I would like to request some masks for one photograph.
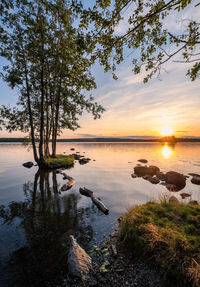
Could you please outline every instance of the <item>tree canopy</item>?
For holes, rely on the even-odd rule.
[[[97,0],[95,6],[85,11],[85,16],[82,20],[83,27],[87,27],[92,20],[96,27],[93,37],[97,41],[99,45],[96,51],[100,59],[101,63],[105,65],[105,71],[111,69],[115,72],[116,65],[124,60],[124,51],[128,48],[131,52],[134,73],[136,74],[141,72],[143,66],[147,73],[143,81],[146,82],[154,75],[159,75],[165,63],[179,55],[179,62],[192,63],[188,69],[187,74],[192,81],[198,78],[200,73],[200,55],[199,51],[200,39],[200,22],[191,15],[191,11],[198,9],[200,10],[200,5],[199,1],[185,0],[116,0],[112,1],[106,0]],[[190,10],[189,18],[181,20],[180,31],[176,27],[170,29],[169,24],[175,22],[175,17],[183,12],[186,8]],[[117,27],[125,23],[128,28],[120,33],[117,33]]]
[[[52,155],[55,156],[56,152],[56,141],[57,137],[64,128],[75,130],[79,126],[78,121],[78,116],[82,114],[84,110],[93,114],[94,118],[99,118],[104,109],[101,105],[98,105],[88,93],[90,91],[96,87],[95,81],[89,70],[93,62],[88,56],[87,45],[89,39],[87,33],[84,34],[79,27],[75,27],[74,23],[79,12],[79,5],[62,0],[52,1],[46,1],[38,0],[36,1],[24,1],[19,3],[15,2],[14,10],[10,13],[7,9],[2,18],[1,33],[1,55],[8,61],[8,65],[3,67],[2,77],[8,83],[11,88],[17,88],[19,92],[17,106],[13,108],[4,106],[1,109],[1,116],[4,120],[3,124],[9,131],[18,130],[25,132],[29,132],[33,147],[35,160],[42,165],[44,162],[45,157],[49,156],[49,142],[52,141]],[[39,156],[35,145],[36,139],[39,139]]]

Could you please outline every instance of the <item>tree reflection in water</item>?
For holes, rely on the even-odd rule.
[[[57,176],[55,172],[48,173],[38,171],[35,175],[34,182],[28,182],[24,184],[25,201],[21,202],[11,202],[7,208],[0,206],[0,216],[3,220],[4,224],[13,222],[15,218],[20,218],[22,226],[24,230],[26,238],[26,245],[18,250],[13,252],[10,259],[7,263],[7,270],[11,270],[11,265],[15,270],[16,277],[11,279],[10,285],[12,285],[14,279],[14,286],[56,286],[52,282],[57,283],[62,273],[67,274],[66,264],[67,240],[69,234],[74,234],[84,248],[93,236],[93,230],[90,224],[88,224],[87,220],[92,213],[97,212],[97,208],[82,208],[78,207],[78,203],[81,197],[79,193],[68,192],[65,196],[61,196],[58,192],[58,187]],[[6,282],[7,286],[9,286],[9,282]],[[13,278],[13,269],[12,276]]]

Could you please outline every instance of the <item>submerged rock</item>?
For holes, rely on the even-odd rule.
[[[68,265],[69,271],[73,276],[81,278],[83,280],[87,280],[89,277],[89,272],[92,268],[92,262],[91,258],[77,242],[75,238],[71,235],[69,236],[70,244],[70,250],[68,256]]]
[[[166,183],[174,185],[177,187],[181,189],[185,187],[186,183],[186,177],[184,175],[174,171],[170,171],[166,173]]]
[[[146,163],[149,162],[145,159],[139,159],[138,161],[142,163]]]
[[[200,177],[198,176],[194,176],[191,180],[192,183],[198,185],[200,185]]]
[[[181,199],[185,199],[186,197],[190,197],[192,195],[188,193],[182,193],[179,195],[183,198]]]
[[[23,166],[27,168],[31,168],[33,166],[33,162],[29,162],[31,161],[23,163]]]

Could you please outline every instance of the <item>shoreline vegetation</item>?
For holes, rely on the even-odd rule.
[[[200,142],[200,138],[199,137],[191,138],[177,138],[174,140],[167,139],[166,137],[162,138],[150,138],[146,139],[142,138],[133,139],[121,138],[114,138],[110,137],[112,138],[84,138],[64,139],[58,139],[57,142],[126,142],[124,143],[133,142],[159,142],[164,143],[166,142],[170,144],[175,144],[179,142]],[[24,143],[24,138],[0,138],[0,142],[4,143],[9,142],[19,142]]]
[[[119,225],[117,231],[110,235],[111,239],[106,242],[102,248],[95,246],[88,253],[94,261],[99,261],[97,265],[91,273],[88,281],[89,286],[93,286],[89,282],[98,282],[97,286],[104,286],[105,282],[109,286],[125,286],[191,286],[196,287],[200,286],[200,205],[196,202],[191,201],[187,204],[176,201],[171,202],[163,198],[160,202],[150,202],[131,208],[123,215],[119,219]],[[81,282],[74,286],[83,287],[85,283]],[[124,279],[127,283],[124,285]],[[113,246],[115,251],[113,253]]]
[[[155,202],[151,202],[132,208],[123,216],[119,226],[119,238],[125,242],[128,246],[130,251],[134,252],[136,256],[138,256],[158,265],[165,279],[171,279],[176,282],[177,286],[200,286],[200,205],[193,201],[187,204],[176,202],[178,201],[170,202],[164,199],[159,203]]]

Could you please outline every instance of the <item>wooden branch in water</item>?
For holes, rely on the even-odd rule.
[[[68,183],[64,184],[61,188],[61,191],[65,191],[70,189],[75,183],[75,180],[71,177],[66,174],[66,173],[63,172],[61,173],[63,176],[64,181],[65,179],[69,180]]]
[[[95,205],[103,212],[105,213],[103,214],[107,214],[109,213],[109,209],[99,200],[94,192],[84,187],[85,188],[80,188],[79,190],[81,194],[91,198]]]

